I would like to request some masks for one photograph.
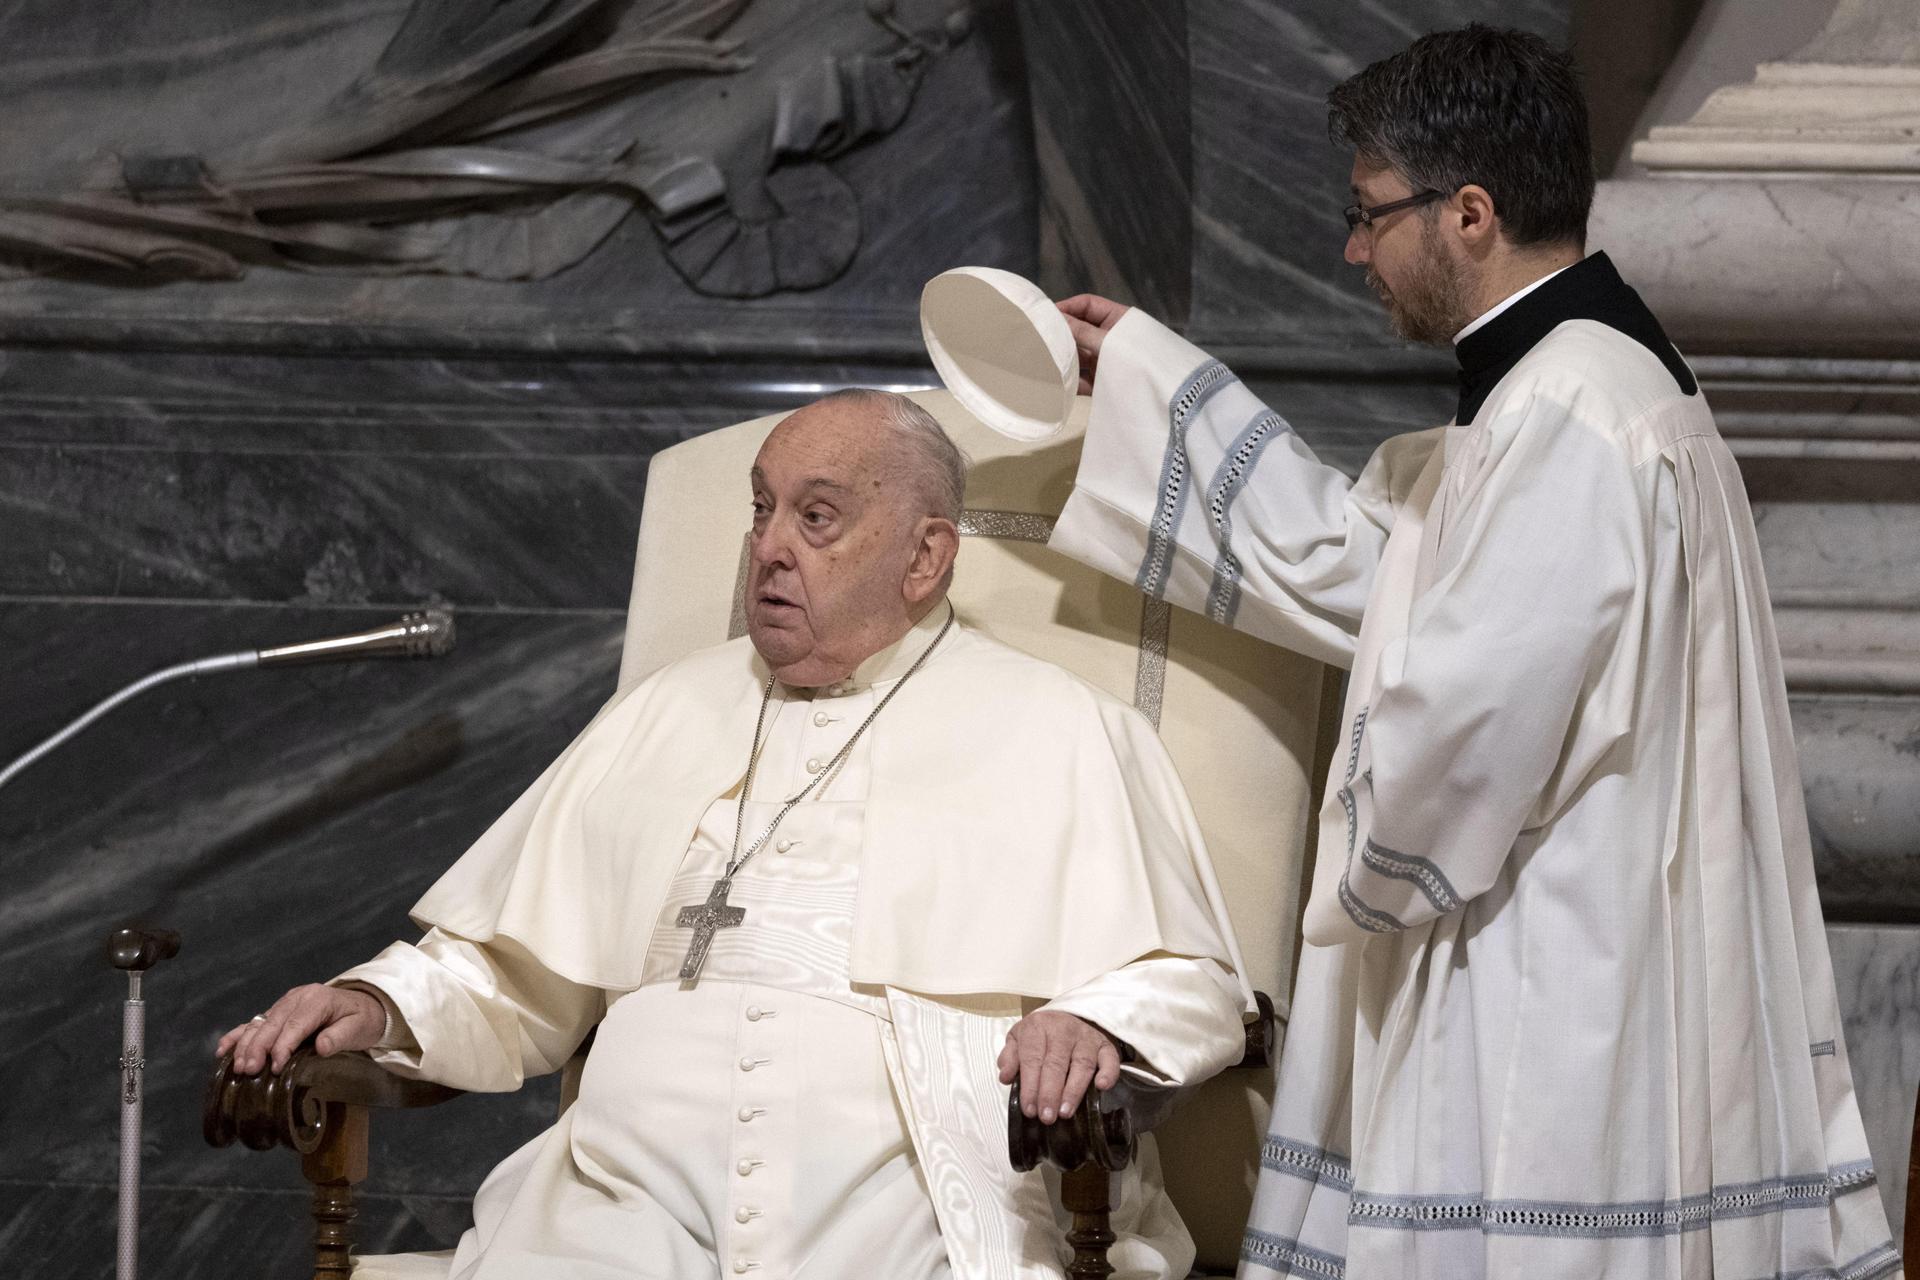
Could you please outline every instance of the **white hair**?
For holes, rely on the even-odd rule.
[[[908,444],[914,456],[914,480],[929,502],[929,513],[959,523],[963,508],[966,477],[970,461],[932,414],[908,396],[883,390],[855,387],[832,392],[816,403],[841,403],[877,411],[882,421]]]

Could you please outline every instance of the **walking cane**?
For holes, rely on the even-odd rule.
[[[106,941],[109,963],[128,974],[128,994],[123,1013],[123,1050],[120,1063],[122,1077],[117,1252],[117,1280],[137,1280],[138,1228],[143,1102],[145,1004],[142,995],[142,978],[145,971],[179,952],[179,935],[174,931],[125,928],[112,932]]]

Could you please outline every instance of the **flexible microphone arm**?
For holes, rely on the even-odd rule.
[[[387,657],[421,658],[442,656],[454,646],[455,630],[452,616],[442,609],[407,613],[396,623],[346,635],[264,649],[242,651],[193,660],[155,671],[124,686],[0,769],[0,787],[115,708],[149,690],[178,679],[234,670]]]

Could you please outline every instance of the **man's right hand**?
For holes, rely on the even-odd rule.
[[[363,990],[311,984],[289,990],[258,1018],[228,1031],[216,1045],[216,1059],[232,1050],[234,1073],[246,1075],[257,1074],[270,1062],[275,1075],[283,1071],[293,1052],[309,1037],[319,1033],[315,1046],[321,1056],[373,1047],[380,1040],[386,1025],[385,1010],[379,999]]]
[[[1080,372],[1079,394],[1091,394],[1101,347],[1106,335],[1131,308],[1098,295],[1081,294],[1056,303],[1057,307],[1066,318],[1077,348]]]

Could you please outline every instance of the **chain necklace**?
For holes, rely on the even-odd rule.
[[[763,692],[747,769],[737,805],[735,832],[726,871],[714,884],[705,903],[683,908],[676,919],[677,926],[696,930],[678,975],[682,981],[695,981],[717,930],[739,926],[745,919],[746,909],[727,905],[727,897],[736,874],[763,847],[786,816],[844,762],[859,739],[897,693],[916,674],[953,625],[956,617],[950,603],[948,617],[935,637],[892,688],[880,700],[836,754],[799,793],[786,800],[772,820],[742,853],[740,849],[745,805],[749,799],[762,747],[761,737],[776,678],[771,675]]]

